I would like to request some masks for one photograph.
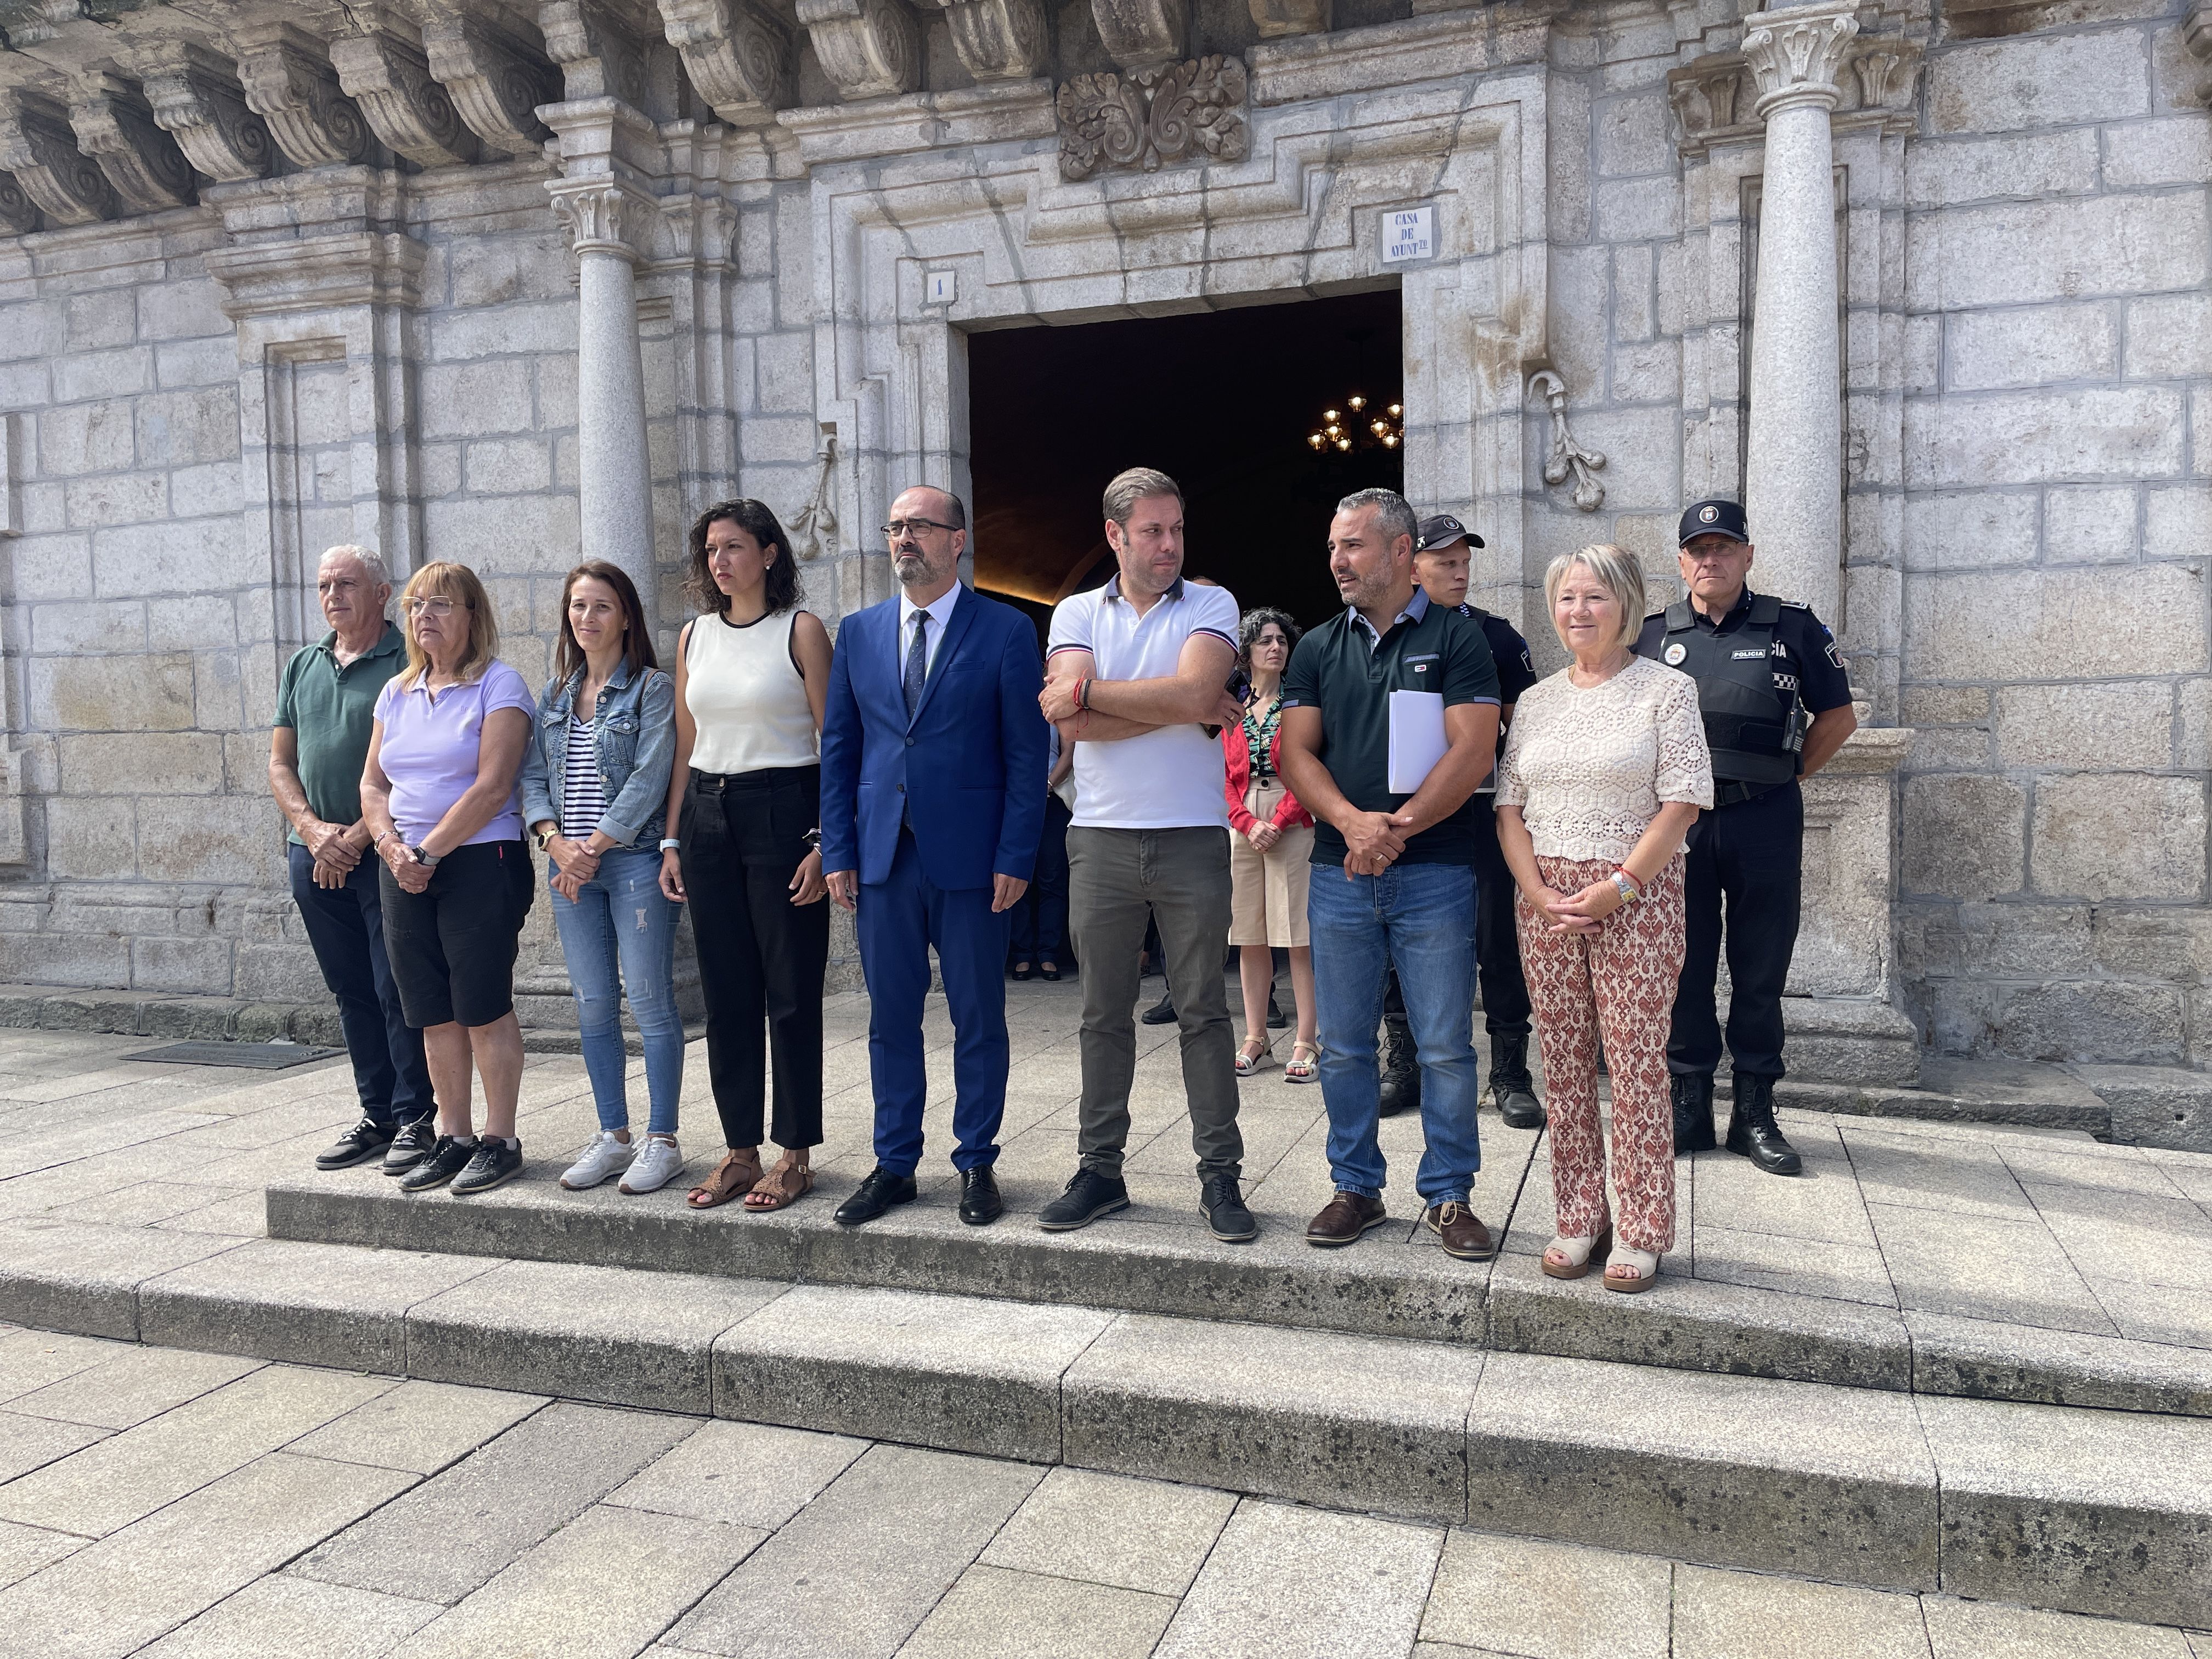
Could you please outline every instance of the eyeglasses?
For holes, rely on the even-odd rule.
[[[456,602],[449,597],[413,598],[406,601],[404,608],[410,616],[428,615],[435,617],[445,617],[453,611]]]
[[[895,520],[881,526],[882,532],[890,539],[895,541],[905,538],[911,532],[917,536],[926,532],[954,530],[954,526],[923,519],[917,518],[908,520]]]

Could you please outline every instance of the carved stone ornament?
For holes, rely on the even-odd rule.
[[[825,431],[817,457],[818,467],[815,489],[809,501],[789,521],[797,557],[802,562],[813,562],[836,550],[838,523],[834,507],[837,441],[834,429]]]
[[[330,44],[331,59],[344,91],[354,99],[378,137],[392,149],[428,169],[474,160],[480,149],[476,135],[465,125],[445,88],[431,75],[424,52],[395,34],[380,32],[334,38]]]
[[[443,85],[462,121],[490,149],[517,155],[537,155],[550,132],[534,114],[537,106],[559,97],[558,77],[548,64],[522,46],[471,15],[448,10],[434,15],[422,29],[422,40],[429,73]]]
[[[0,233],[13,234],[27,234],[41,228],[40,210],[13,175],[0,172]]]
[[[270,134],[285,155],[301,167],[359,162],[368,154],[373,140],[368,122],[343,92],[319,42],[293,25],[283,24],[240,40],[240,77],[248,106],[264,118]]]
[[[1327,33],[1332,28],[1333,0],[1249,0],[1249,9],[1261,39],[1271,39]]]
[[[1163,66],[1183,58],[1188,33],[1189,0],[1091,0],[1094,20],[1109,57],[1125,70]]]
[[[1248,81],[1243,63],[1218,55],[1158,68],[1077,76],[1058,89],[1057,107],[1061,129],[1060,167],[1063,179],[1073,182],[1109,169],[1151,170],[1196,155],[1230,162],[1243,158],[1249,137],[1243,109]]]
[[[902,0],[797,0],[797,17],[808,29],[819,63],[843,102],[908,93],[919,87],[921,70],[921,46],[915,19]]]
[[[1922,58],[1921,46],[1897,37],[1881,37],[1864,41],[1852,63],[1861,88],[1863,107],[1883,109],[1901,116],[1910,112]]]
[[[62,105],[27,88],[0,88],[0,167],[12,173],[24,191],[52,224],[62,225],[88,223],[112,216],[118,209],[113,187],[96,161],[82,153]]]
[[[747,0],[658,0],[666,37],[680,53],[693,85],[724,121],[738,125],[762,125],[791,101],[794,56],[790,38],[781,21]]]
[[[188,204],[195,198],[192,168],[173,137],[156,124],[149,105],[136,87],[118,75],[101,71],[82,77],[72,85],[70,117],[82,149],[94,158],[127,210],[154,211]]]
[[[1740,54],[1729,53],[1702,58],[1669,71],[1668,77],[1668,93],[1680,130],[1682,149],[1689,154],[1702,151],[1715,133],[1739,125],[1738,108],[1745,65]]]
[[[169,44],[139,63],[154,120],[173,136],[195,169],[217,180],[239,181],[267,176],[277,153],[265,123],[246,106],[244,93],[225,58],[188,41]]]
[[[945,11],[955,50],[963,66],[978,82],[1029,79],[1042,72],[1049,54],[1049,26],[1040,0],[919,0]]]
[[[549,58],[563,71],[563,99],[569,102],[611,97],[637,107],[643,100],[646,66],[639,46],[591,0],[541,0],[538,17]]]
[[[549,185],[554,213],[571,234],[573,249],[580,255],[605,252],[634,262],[642,256],[653,206],[649,199],[620,185],[603,180],[574,181],[557,180]]]
[[[2200,63],[2212,65],[2212,0],[2197,0],[2185,17],[2182,33],[2186,47]],[[2199,102],[2212,102],[2212,70],[2200,77],[2196,92]]]
[[[1549,408],[1553,445],[1542,469],[1547,483],[1555,485],[1575,479],[1571,498],[1575,507],[1584,513],[1595,512],[1603,502],[1606,489],[1593,475],[1606,465],[1606,455],[1577,444],[1568,428],[1565,413],[1567,397],[1563,380],[1553,370],[1539,370],[1529,378],[1529,394],[1544,398]]]
[[[1841,95],[1836,82],[1856,31],[1856,0],[1827,0],[1827,3],[1795,7],[1756,14],[1747,24],[1741,48],[1758,93],[1755,117],[1765,121],[1778,108],[1811,102],[1832,108]]]

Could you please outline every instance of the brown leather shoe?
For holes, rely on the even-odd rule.
[[[1423,1215],[1424,1225],[1439,1237],[1442,1249],[1456,1259],[1480,1261],[1491,1260],[1497,1253],[1497,1245],[1488,1229],[1468,1206],[1452,1200],[1428,1207]]]
[[[1322,1247],[1340,1247],[1355,1242],[1366,1231],[1389,1220],[1383,1200],[1340,1190],[1310,1224],[1305,1234],[1308,1243]]]

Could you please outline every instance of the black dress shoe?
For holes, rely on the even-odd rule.
[[[874,1220],[895,1206],[912,1201],[916,1197],[916,1186],[913,1176],[896,1175],[878,1164],[834,1213],[835,1221],[842,1225],[854,1225]]]
[[[1081,1228],[1103,1215],[1127,1207],[1129,1201],[1126,1184],[1121,1178],[1106,1176],[1084,1168],[1071,1179],[1062,1194],[1048,1202],[1039,1212],[1039,1226],[1045,1231],[1070,1231]]]
[[[1032,977],[1032,964],[1025,960],[1013,965],[1011,973],[1012,978],[1018,981],[1026,982]]]
[[[966,1224],[985,1226],[996,1220],[1004,1212],[1004,1202],[990,1165],[978,1165],[960,1173],[961,1194],[958,1207],[959,1218]]]
[[[1175,1023],[1178,1018],[1170,994],[1164,994],[1159,1001],[1141,1015],[1142,1023],[1151,1025],[1159,1025]]]
[[[1725,1144],[1729,1151],[1747,1158],[1760,1170],[1775,1175],[1795,1176],[1802,1172],[1802,1157],[1789,1143],[1775,1121],[1772,1098],[1773,1078],[1738,1073],[1734,1073],[1734,1101]]]
[[[1257,1223],[1242,1198],[1238,1179],[1228,1175],[1215,1175],[1202,1177],[1200,1207],[1212,1237],[1224,1242],[1243,1243],[1256,1237]]]
[[[1715,1149],[1716,1142],[1713,1119],[1713,1076],[1710,1073],[1675,1074],[1671,1078],[1674,1143],[1677,1155]]]

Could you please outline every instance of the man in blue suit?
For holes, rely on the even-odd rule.
[[[1048,732],[1038,706],[1042,667],[1032,623],[1021,612],[960,586],[957,567],[967,542],[964,506],[949,491],[916,486],[896,498],[886,530],[902,595],[847,617],[836,637],[822,741],[821,854],[830,894],[855,917],[869,999],[877,1166],[835,1214],[840,1224],[863,1224],[915,1197],[926,1089],[922,1019],[935,947],[955,1031],[954,1165],[961,1176],[960,1218],[987,1225],[1004,1211],[993,1172],[1010,1065],[1003,981],[1010,911],[1027,889],[1042,828]]]

